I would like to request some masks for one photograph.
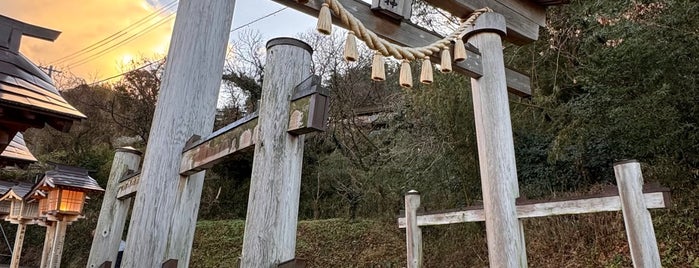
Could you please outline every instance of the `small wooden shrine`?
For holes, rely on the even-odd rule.
[[[37,160],[33,154],[31,153],[26,145],[25,141],[21,132],[17,132],[9,144],[1,154],[0,152],[0,167],[11,166],[16,166],[22,168],[24,168],[30,164],[36,162]],[[0,193],[4,193],[4,191],[0,191]]]
[[[16,133],[25,131],[29,128],[43,128],[46,124],[62,132],[69,131],[74,121],[79,121],[87,117],[71,105],[64,99],[54,85],[52,79],[27,58],[19,52],[20,43],[22,36],[28,36],[54,42],[60,32],[36,26],[22,22],[0,15],[0,152],[4,151],[14,137]]]

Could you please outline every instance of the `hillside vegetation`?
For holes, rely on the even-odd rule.
[[[672,208],[651,211],[664,267],[699,267],[699,30],[699,2],[686,0],[574,0],[569,4],[549,10],[547,26],[541,29],[540,41],[523,46],[505,45],[506,64],[532,76],[533,97],[526,99],[511,96],[510,102],[520,193],[531,200],[593,194],[615,182],[612,164],[619,159],[636,159],[642,163],[644,181],[670,187],[673,198]],[[298,36],[315,48],[313,72],[321,76],[330,93],[330,121],[326,132],[306,135],[300,203],[297,255],[308,260],[311,267],[403,267],[405,260],[404,233],[396,228],[395,217],[403,207],[404,194],[411,189],[420,191],[425,210],[453,209],[481,203],[480,179],[470,83],[464,75],[435,73],[435,82],[405,90],[398,87],[396,62],[387,62],[387,81],[381,83],[370,81],[371,52],[365,50],[356,63],[345,63],[341,58],[344,37],[339,33],[329,37],[309,33]],[[105,186],[115,148],[127,145],[145,150],[164,61],[147,68],[134,70],[112,84],[89,85],[80,79],[62,86],[64,97],[89,117],[66,134],[46,128],[26,132],[25,140],[41,162],[23,170],[2,170],[1,180],[29,181],[49,168],[47,161],[76,165],[95,171],[91,175]],[[530,267],[631,267],[621,213],[600,213],[592,215],[564,216],[525,220],[524,224]],[[232,267],[240,253],[244,221],[246,216],[252,156],[243,155],[207,170],[191,266],[198,267]],[[258,34],[248,31],[235,38],[236,57],[230,60],[222,77],[226,89],[236,92],[233,100],[219,110],[215,123],[217,129],[257,109],[263,77],[263,38]],[[486,267],[487,259],[484,224],[476,223],[424,228],[426,267]],[[93,195],[85,209],[86,218],[69,226],[64,253],[64,267],[84,267],[102,197]],[[43,227],[29,226],[21,265],[37,267],[44,235]],[[12,242],[14,227],[2,222]],[[413,64],[413,77],[419,77],[420,66]]]

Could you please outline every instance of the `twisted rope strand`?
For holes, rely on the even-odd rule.
[[[437,53],[449,45],[452,40],[462,37],[467,28],[473,25],[476,19],[482,14],[488,12],[493,12],[490,8],[482,8],[474,11],[469,18],[463,20],[460,26],[453,32],[447,36],[426,46],[413,48],[396,45],[378,36],[373,32],[365,27],[362,22],[357,19],[340,4],[338,0],[325,0],[328,6],[339,19],[355,33],[356,37],[365,42],[370,49],[375,50],[385,56],[392,56],[397,59],[405,59],[409,60],[422,59]]]

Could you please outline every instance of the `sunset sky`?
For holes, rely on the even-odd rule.
[[[143,58],[158,58],[166,55],[173,26],[177,2],[172,0],[118,0],[100,1],[94,0],[78,1],[34,0],[0,0],[0,14],[22,21],[63,32],[54,43],[27,37],[23,37],[20,51],[37,64],[43,66],[53,65],[60,70],[71,72],[89,82],[96,81],[124,72],[131,65],[131,61]],[[314,27],[315,19],[291,9],[285,9],[275,15],[250,25],[246,28],[259,30],[266,39],[281,36],[293,36]],[[244,25],[258,18],[279,10],[284,7],[269,0],[237,0],[232,28]],[[113,35],[114,40],[90,47],[91,45]],[[147,16],[151,16],[138,25],[134,25]],[[76,51],[81,53],[72,56]]]

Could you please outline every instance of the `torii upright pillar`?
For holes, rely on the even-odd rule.
[[[117,149],[114,156],[100,212],[92,243],[89,257],[87,267],[92,268],[99,267],[105,262],[115,263],[123,233],[124,228],[131,203],[131,199],[121,200],[117,199],[118,186],[121,179],[129,172],[134,172],[139,170],[141,157],[142,152],[130,147],[123,147]]]
[[[480,50],[482,57],[483,77],[471,79],[474,111],[485,217],[490,268],[506,268],[527,267],[523,235],[517,216],[515,200],[519,195],[514,149],[514,145],[509,106],[501,36],[506,35],[506,25],[504,16],[491,12],[482,14],[476,21],[466,37]]]
[[[301,181],[301,170],[303,159],[304,136],[287,133],[290,110],[289,104],[292,99],[294,87],[310,75],[312,48],[304,42],[289,38],[271,39],[267,44],[267,53],[259,116],[259,138],[255,149],[242,253],[242,267],[259,267],[270,268],[294,258],[296,245],[296,234]]]
[[[189,260],[203,183],[204,171],[187,177],[179,173],[183,147],[194,134],[204,137],[212,132],[217,100],[235,1],[231,0],[181,0],[179,4],[168,56],[147,146],[128,232],[122,267],[161,267],[166,260],[176,259],[178,267],[187,267]]]

